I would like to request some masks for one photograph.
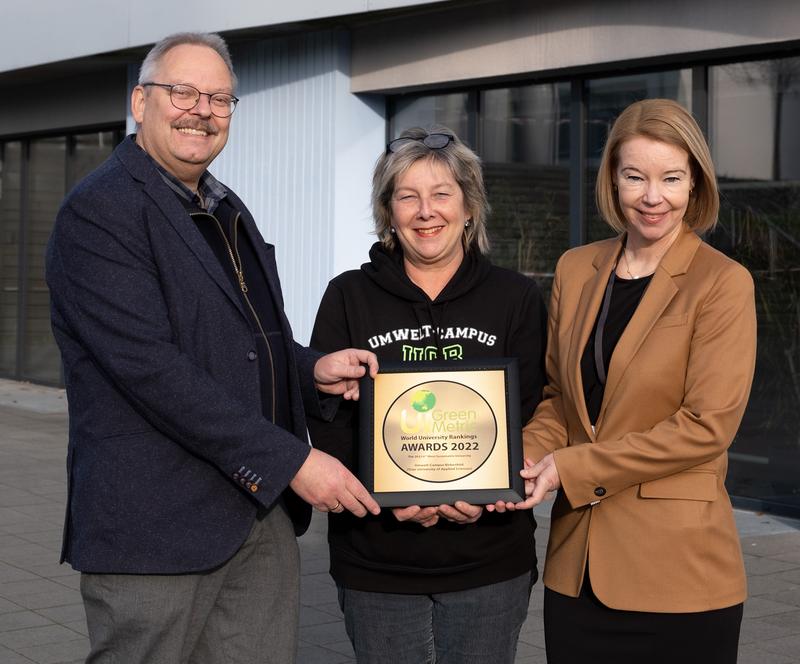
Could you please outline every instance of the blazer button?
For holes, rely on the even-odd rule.
[[[601,497],[605,495],[606,493],[606,489],[602,487],[599,487],[595,488],[594,493],[596,496]]]
[[[257,357],[257,355],[255,351],[251,350],[247,352],[247,359],[250,361],[254,361]]]
[[[239,473],[235,472],[234,474],[233,472],[233,479],[238,480],[240,476]]]

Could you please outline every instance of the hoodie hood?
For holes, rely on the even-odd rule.
[[[491,269],[491,264],[487,258],[475,251],[467,252],[458,269],[451,279],[435,300],[431,300],[424,291],[412,282],[405,272],[402,249],[398,246],[395,250],[387,250],[380,242],[376,242],[369,251],[370,262],[362,265],[361,270],[367,277],[383,289],[395,296],[411,302],[427,304],[442,304],[461,297],[487,278]]]

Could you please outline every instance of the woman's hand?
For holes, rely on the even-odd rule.
[[[438,509],[435,507],[422,507],[414,505],[403,508],[393,508],[392,512],[396,519],[401,522],[410,521],[415,522],[427,528],[436,524],[439,519]]]
[[[552,452],[535,464],[527,457],[524,461],[524,468],[519,472],[525,481],[525,500],[517,503],[503,501],[499,501],[491,505],[487,505],[487,511],[496,511],[501,513],[521,509],[530,509],[547,498],[550,492],[555,491],[562,486]]]
[[[561,486],[560,478],[553,454],[550,453],[531,467],[526,467],[520,472],[526,483],[526,500],[516,505],[517,509],[531,508],[545,500],[548,493],[558,490]]]
[[[483,507],[470,504],[464,501],[456,501],[454,505],[445,505],[422,507],[416,505],[403,508],[393,508],[392,512],[398,521],[410,521],[418,523],[426,528],[435,525],[441,517],[453,523],[464,524],[470,524],[478,520],[483,512]]]
[[[438,507],[438,515],[453,523],[466,524],[473,523],[479,519],[483,511],[483,507],[479,505],[473,505],[463,501],[456,501],[454,505],[447,505],[443,504]]]
[[[524,502],[517,503],[501,500],[486,506],[487,511],[494,512],[503,513],[507,511],[515,511],[519,505],[519,509],[524,509]],[[525,479],[524,486],[524,494],[527,499],[533,493],[535,485],[534,480]],[[524,470],[533,468],[535,464],[532,460],[526,457],[524,460]],[[524,478],[523,471],[520,471],[521,476]]]

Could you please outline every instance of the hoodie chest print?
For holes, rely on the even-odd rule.
[[[448,343],[439,347],[436,343],[436,337],[441,342],[464,340],[474,341],[488,347],[494,346],[497,341],[497,336],[476,328],[467,326],[462,327],[458,326],[436,327],[426,324],[416,328],[403,327],[394,329],[369,337],[367,341],[371,349],[375,349],[397,343],[402,343],[403,359],[405,361],[417,361],[443,359],[448,360],[464,358],[463,345],[459,343]],[[408,341],[420,341],[428,343],[416,344],[403,343]]]

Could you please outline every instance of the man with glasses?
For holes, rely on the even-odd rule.
[[[62,558],[80,572],[91,646],[88,662],[162,663],[193,662],[293,662],[297,635],[299,567],[295,536],[307,528],[311,505],[324,511],[378,512],[378,506],[357,479],[335,459],[307,446],[304,407],[322,417],[332,416],[337,399],[318,399],[318,391],[356,399],[362,362],[377,370],[374,354],[354,348],[323,356],[294,343],[283,309],[273,247],[264,243],[249,212],[240,199],[206,170],[225,145],[234,108],[236,82],[226,44],[218,35],[187,33],[164,38],[146,57],[130,103],[138,132],[121,143],[112,156],[68,195],[58,215],[46,258],[54,333],[62,353],[70,414],[68,465],[69,492]]]

